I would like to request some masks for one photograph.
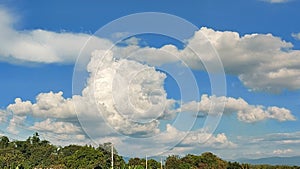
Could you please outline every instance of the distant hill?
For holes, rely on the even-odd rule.
[[[238,159],[237,161],[241,163],[259,164],[263,164],[278,165],[283,165],[296,166],[300,166],[300,156],[295,156],[293,157],[272,157],[256,159]]]

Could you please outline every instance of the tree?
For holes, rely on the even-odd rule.
[[[112,143],[108,142],[106,143],[100,144],[98,148],[96,149],[99,151],[103,153],[104,154],[104,158],[106,162],[107,166],[105,167],[109,168],[111,164],[111,149],[113,145]],[[113,148],[114,164],[114,166],[117,168],[124,168],[126,164],[122,157],[118,155],[118,153],[114,146]]]
[[[31,154],[31,148],[30,148],[31,146],[29,142],[23,141],[17,141],[19,140],[15,141],[12,143],[14,145],[15,149],[21,152],[25,157],[25,158],[29,158]]]
[[[198,165],[200,162],[200,157],[195,155],[189,154],[187,155],[180,160],[184,163],[187,163],[194,167],[198,167]]]
[[[180,165],[180,159],[178,155],[171,155],[173,156],[168,156],[166,160],[165,166],[167,167],[165,168],[172,169],[178,169]]]
[[[250,164],[242,164],[241,167],[243,169],[250,169]]]
[[[223,169],[227,167],[227,162],[218,157],[212,153],[210,152],[207,152],[203,153],[200,157],[200,162],[205,164],[207,169]]]
[[[147,161],[148,167],[150,169],[160,169],[160,162],[155,161],[157,160],[151,159]]]
[[[65,158],[65,164],[67,168],[93,168],[97,167],[106,168],[106,160],[102,152],[96,150],[95,148],[87,146],[83,146],[85,147],[82,147],[73,154],[72,155]]]
[[[240,169],[243,167],[237,162],[228,162],[228,164],[227,169]]]
[[[8,147],[9,143],[9,138],[5,136],[1,136],[0,139],[0,148],[3,149]]]
[[[111,142],[107,142],[107,143],[100,144],[98,148],[100,150],[105,151],[109,153],[111,153],[111,147],[113,146]],[[114,154],[118,154],[117,150],[116,150],[114,146],[113,149]]]
[[[17,150],[9,148],[10,149],[2,149],[0,152],[0,168],[15,168],[24,162],[25,158],[21,152]]]
[[[81,146],[77,145],[71,145],[63,147],[60,151],[61,155],[64,156],[64,157],[73,155],[75,152],[81,148]]]
[[[57,148],[55,146],[48,144],[44,145],[35,145],[31,146],[31,154],[28,160],[29,160],[34,167],[46,168],[46,167],[56,163],[57,157],[56,159],[57,155],[55,154],[54,154]],[[36,144],[35,142],[34,144]]]
[[[46,140],[40,140],[38,133],[35,134],[24,141],[9,141],[8,137],[4,136],[0,137],[0,168],[3,169],[17,168],[21,169],[34,168],[54,168],[59,169],[76,168],[80,169],[83,168],[106,169],[111,167],[111,143],[105,143],[96,148],[89,145],[83,146],[75,145],[71,145],[63,147],[58,147],[50,144],[50,142]],[[210,152],[205,152],[201,156],[189,154],[181,158],[177,155],[174,155],[167,157],[165,165],[166,169],[251,169],[300,169],[300,167],[294,166],[282,166],[260,165],[240,164],[237,162],[227,162]],[[146,159],[134,158],[130,158],[127,166],[122,156],[118,156],[117,151],[114,151],[114,168],[119,169],[145,169]],[[161,164],[153,159],[149,159],[147,164],[149,169],[159,169]]]
[[[39,144],[40,142],[39,134],[36,132],[36,134],[35,132],[31,138],[31,144]]]
[[[129,159],[128,163],[129,167],[134,169],[138,167],[141,167],[142,165],[142,160],[141,159],[136,157],[137,158],[133,158]]]

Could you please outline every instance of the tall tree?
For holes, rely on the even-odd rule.
[[[8,137],[4,136],[1,136],[0,139],[0,147],[1,149],[6,148],[8,147],[9,143],[10,142]]]

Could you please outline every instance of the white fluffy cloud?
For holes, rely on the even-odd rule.
[[[207,36],[211,43],[217,50],[224,66],[225,72],[228,74],[232,74],[237,75],[244,85],[253,90],[262,90],[274,92],[278,92],[284,89],[295,90],[299,89],[300,83],[300,69],[299,65],[300,59],[300,51],[296,50],[292,50],[293,45],[280,39],[270,34],[252,34],[241,36],[236,32],[227,31],[221,32],[206,28],[202,28],[198,31]],[[189,43],[197,43],[192,41]],[[204,59],[208,59],[205,56]]]
[[[242,136],[237,138],[239,139],[234,142],[238,142],[239,148],[234,152],[239,155],[233,158],[250,158],[254,156],[258,158],[260,158],[268,156],[295,156],[299,155],[300,149],[300,132],[291,132],[289,133],[276,133],[266,134],[259,136]],[[261,147],[264,147],[262,151]]]
[[[300,40],[300,33],[292,33],[291,36],[297,40]]]
[[[8,114],[7,111],[3,110],[0,110],[0,123],[4,123],[7,122],[7,118]]]
[[[53,144],[56,145],[67,146],[71,144],[81,145],[85,145],[89,144],[92,145],[92,143],[89,139],[88,140],[84,134],[78,133],[59,134],[51,132],[42,132],[38,134],[40,135],[40,137],[49,141]],[[97,145],[96,145],[94,146],[99,146]]]
[[[71,98],[66,99],[62,96],[64,92],[52,93],[54,92],[51,92],[47,93],[40,93],[36,98],[36,103],[33,104],[29,101],[22,101],[20,97],[15,99],[15,103],[13,104],[8,105],[7,110],[12,112],[17,115],[27,115],[31,114],[36,117],[42,117],[47,118],[45,117],[62,118],[67,118],[76,117],[76,114],[72,100]]]
[[[153,139],[152,143],[149,143],[150,145],[148,150],[145,150],[144,154],[153,150],[153,146],[151,144],[156,144],[155,148],[161,149],[161,153],[166,156],[175,154],[180,155],[185,155],[192,152],[198,154],[201,152],[216,150],[224,150],[229,151],[227,150],[235,149],[238,145],[233,142],[229,140],[225,133],[216,133],[214,134],[205,132],[204,128],[193,131],[181,131],[172,126],[168,124],[166,127],[165,136],[161,137],[157,137]],[[173,144],[176,144],[171,150],[163,151],[167,144]],[[182,138],[182,139],[179,143],[177,138]]]
[[[257,139],[253,139],[253,140],[262,141],[270,143],[270,142],[278,144],[292,145],[292,146],[296,144],[300,144],[300,132],[293,132],[289,133],[277,133],[269,134],[263,137]]]
[[[212,104],[217,102],[218,103],[223,103],[225,104],[224,111],[225,114],[237,113],[238,119],[245,122],[250,123],[260,121],[267,119],[275,119],[279,121],[292,121],[297,119],[291,114],[290,110],[283,108],[275,107],[267,107],[267,108],[261,105],[249,105],[244,99],[240,98],[236,99],[231,97],[218,97],[214,96],[202,95],[201,100],[200,102],[194,102],[196,101],[185,103],[183,104],[180,111],[187,112],[199,112],[202,114],[209,114]]]
[[[134,144],[131,144],[132,142],[126,138],[122,137],[123,138],[115,137],[107,137],[99,138],[98,142],[105,142],[110,141],[114,143],[117,147],[117,149],[123,152],[126,151],[130,155],[138,156],[143,157],[145,154],[150,155],[159,155],[157,154],[164,155],[175,154],[184,155],[194,148],[199,154],[199,150],[202,151],[207,148],[208,149],[227,149],[225,150],[233,149],[237,147],[237,145],[229,140],[227,136],[224,133],[214,134],[207,133],[201,130],[191,131],[182,131],[177,129],[173,126],[167,123],[166,127],[166,131],[163,131],[163,136],[153,137],[149,139],[143,140],[144,139],[139,140],[135,140]],[[172,148],[171,150],[168,148]]]
[[[53,120],[48,118],[48,119],[45,120],[40,122],[35,122],[33,126],[32,125],[29,129],[37,131],[45,132],[49,132],[59,134],[72,134],[81,132],[81,129],[73,124],[68,122],[56,122]]]
[[[9,124],[7,128],[7,130],[11,133],[17,135],[15,134],[19,134],[20,130],[20,129],[24,128],[22,127],[24,122],[26,118],[26,116],[24,116],[12,115],[14,116],[10,119]]]
[[[300,69],[299,65],[300,59],[300,50],[293,50],[293,45],[292,44],[270,34],[247,34],[243,36],[236,32],[228,31],[217,31],[204,27],[202,27],[199,31],[195,32],[194,36],[187,40],[187,47],[180,50],[173,45],[166,45],[160,48],[141,47],[132,45],[125,48],[115,48],[116,55],[120,57],[129,57],[132,59],[155,66],[167,63],[181,61],[188,65],[190,68],[204,70],[205,68],[203,63],[210,64],[210,66],[215,66],[215,55],[211,49],[210,43],[216,50],[223,64],[226,74],[237,75],[244,85],[252,90],[257,91],[279,92],[285,89],[292,90],[296,90],[300,88]],[[192,47],[193,50],[200,54],[200,56],[196,56],[194,52],[188,47]]]
[[[189,146],[187,147],[192,147],[196,146],[204,148],[205,147],[213,148],[216,149],[220,149],[224,148],[228,149],[237,147],[237,145],[229,140],[225,134],[226,133],[221,133],[214,135],[210,133],[207,133],[199,131],[192,131],[194,132],[190,132],[187,136],[178,146],[179,147],[183,146],[184,147]]]
[[[12,112],[17,115],[24,115],[28,114],[32,112],[32,103],[29,101],[22,101],[21,98],[16,98],[14,104],[10,104],[7,108],[7,110]]]
[[[121,133],[129,135],[133,135],[136,133],[157,133],[159,129],[158,128],[159,121],[157,119],[161,117],[166,117],[173,105],[174,101],[166,98],[167,94],[163,86],[166,75],[163,73],[156,71],[154,67],[150,67],[137,62],[124,59],[115,60],[112,52],[100,51],[96,51],[91,55],[93,55],[87,69],[90,74],[87,87],[83,91],[83,95],[86,96],[90,93],[93,93],[96,105],[102,110],[102,114],[109,124]]]
[[[137,62],[124,59],[118,60],[119,61],[114,60],[112,54],[104,56],[101,52],[99,53],[95,52],[93,57],[96,57],[102,60],[101,65],[99,65],[98,69],[93,69],[91,73],[96,75],[90,79],[95,79],[95,99],[100,104],[104,104],[108,110],[113,109],[113,105],[115,104],[115,109],[124,116],[135,121],[141,118],[150,120],[162,116],[165,110],[168,101],[166,98],[167,94],[163,86],[166,75],[163,73],[156,71],[154,67],[150,67]],[[95,67],[91,64],[100,64],[94,58],[94,63],[89,64],[89,67]]]
[[[278,155],[283,155],[288,154],[293,152],[293,150],[291,149],[277,149],[273,151],[273,154]]]
[[[102,39],[85,34],[81,33],[70,33],[64,32],[58,33],[39,29],[35,30],[26,31],[19,31],[13,28],[14,21],[14,17],[10,14],[4,9],[0,7],[0,13],[1,17],[0,22],[0,26],[1,30],[0,35],[0,52],[1,60],[5,60],[21,62],[53,63],[74,63],[81,49],[85,44],[87,40],[91,40],[89,47],[84,54],[89,55],[89,53],[95,49],[103,49],[107,48],[112,45],[108,40]]]

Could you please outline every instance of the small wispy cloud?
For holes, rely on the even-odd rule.
[[[292,33],[291,35],[294,39],[299,40],[300,40],[300,32],[298,33]]]
[[[276,149],[278,150],[274,150],[273,153],[273,154],[277,155],[281,155],[291,153],[294,151],[291,149]]]
[[[275,3],[277,4],[280,3],[286,3],[292,1],[290,0],[262,0],[269,3],[273,3],[271,4]]]

